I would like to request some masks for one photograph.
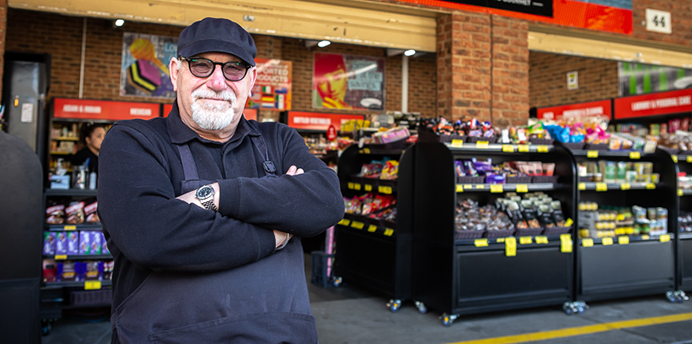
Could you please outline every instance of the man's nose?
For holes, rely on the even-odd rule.
[[[214,69],[212,75],[208,78],[208,84],[209,88],[215,90],[222,90],[228,87],[226,80],[223,74],[223,66],[214,65]]]

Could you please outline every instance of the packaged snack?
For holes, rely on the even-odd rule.
[[[51,256],[55,255],[56,241],[56,233],[54,232],[50,232],[46,231],[45,233],[44,231],[43,251],[43,255],[50,256]]]
[[[97,213],[97,209],[98,203],[94,202],[89,204],[84,207],[84,211],[86,218],[86,222],[89,223],[98,223],[101,221],[100,220]]]
[[[382,169],[382,172],[380,176],[380,179],[392,180],[397,179],[398,175],[398,170],[399,162],[394,160],[388,160],[384,165]]]
[[[103,279],[106,280],[110,280],[112,279],[112,275],[114,263],[115,262],[111,260],[109,261],[104,262],[103,269]]]
[[[100,233],[102,246],[101,253],[102,254],[107,255],[105,254],[110,254],[110,252],[107,245],[107,242],[103,233],[104,232],[98,232]]]
[[[91,251],[91,236],[89,231],[82,231],[78,233],[80,233],[79,246],[79,254],[82,255],[87,255],[92,254]]]
[[[50,259],[44,259],[42,263],[42,274],[43,282],[56,282],[57,280],[57,268],[54,260]]]
[[[85,271],[84,272],[84,280],[103,280],[104,263],[101,261],[89,261],[84,264]]]
[[[99,255],[102,254],[102,244],[101,240],[102,236],[103,236],[101,232],[97,231],[90,231],[89,233],[90,237],[91,249],[91,254]]]
[[[80,224],[84,223],[85,219],[84,210],[84,202],[71,202],[69,206],[65,209],[65,213],[67,217],[67,224]]]
[[[56,273],[56,281],[74,281],[79,280],[75,268],[75,263],[72,261],[65,261],[63,262],[57,262]]]
[[[46,209],[46,223],[51,224],[63,224],[64,222],[65,210],[65,206],[62,204],[54,204]]]
[[[58,232],[56,233],[56,237],[55,254],[58,255],[66,255],[67,253],[67,233],[65,232]]]
[[[71,232],[66,232],[67,240],[67,254],[70,255],[75,255],[79,254],[79,233],[75,231],[69,231]]]

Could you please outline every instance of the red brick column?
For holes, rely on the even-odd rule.
[[[525,124],[528,117],[529,104],[528,69],[528,24],[519,20],[478,13],[456,12],[439,18],[437,27],[438,37],[437,59],[438,71],[437,85],[438,89],[438,115],[453,120],[463,118],[469,119],[476,118],[482,121],[507,119],[511,124]]]

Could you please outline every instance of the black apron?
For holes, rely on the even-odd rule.
[[[317,343],[315,319],[311,312],[306,284],[292,282],[297,279],[305,280],[302,246],[292,242],[283,249],[254,263],[229,270],[205,274],[194,274],[159,272],[152,272],[135,291],[122,302],[111,317],[111,328],[116,331],[119,342],[123,344],[138,343],[297,343]],[[213,182],[199,179],[195,162],[187,145],[178,145],[184,170],[182,194]],[[263,168],[266,176],[274,176],[276,171],[273,164],[269,159],[263,140],[260,136],[251,138],[253,144],[264,158]]]

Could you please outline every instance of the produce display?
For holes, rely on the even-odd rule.
[[[581,202],[579,205],[579,223],[580,227],[579,236],[582,238],[595,238],[612,237],[624,235],[662,235],[668,233],[668,210],[661,207],[644,208],[639,206],[627,207],[601,206],[593,202]]]

